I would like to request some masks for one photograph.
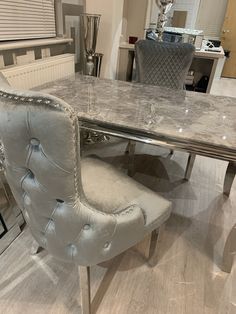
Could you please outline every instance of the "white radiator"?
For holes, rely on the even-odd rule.
[[[73,54],[64,54],[56,56],[41,59],[31,63],[23,65],[16,66],[12,66],[1,70],[1,71],[12,87],[22,89],[30,89],[43,84],[74,74],[75,70],[75,62]]]

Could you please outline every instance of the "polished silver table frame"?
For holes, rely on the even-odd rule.
[[[223,160],[229,162],[225,175],[223,191],[224,195],[229,197],[235,176],[236,172],[236,159],[235,152],[230,150],[230,149],[226,151],[225,148],[216,148],[216,146],[207,144],[205,145],[201,143],[191,143],[179,139],[169,138],[163,135],[157,136],[147,132],[143,133],[138,130],[123,128],[119,126],[114,125],[110,126],[110,125],[103,122],[94,121],[83,119],[79,117],[81,130],[83,129],[102,133],[108,135],[122,138],[140,142],[147,144],[153,145],[160,146],[170,149],[184,151],[190,153],[187,164],[185,175],[185,179],[189,180],[191,175],[196,155],[200,155],[217,159]]]

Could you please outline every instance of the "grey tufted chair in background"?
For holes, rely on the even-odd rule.
[[[171,205],[168,201],[94,156],[80,160],[79,130],[77,115],[68,104],[54,97],[34,92],[25,92],[13,90],[6,85],[0,85],[0,140],[3,146],[5,174],[14,196],[37,243],[55,257],[79,265],[80,274],[82,307],[83,313],[90,313],[89,266],[94,265],[112,258],[136,244],[152,231],[153,240],[157,235],[155,231],[170,217]]]
[[[139,40],[135,45],[135,54],[137,70],[137,82],[145,84],[156,85],[174,89],[183,89],[186,76],[188,72],[191,65],[195,49],[193,45],[186,43],[178,43],[160,42],[148,40]]]
[[[135,45],[135,57],[137,76],[137,82],[144,84],[154,85],[179,90],[184,89],[185,80],[193,59],[195,48],[193,45],[186,43],[177,43],[161,42],[149,40],[139,40]],[[126,152],[130,154],[129,173],[132,176],[134,171],[133,167],[133,163],[135,148],[135,141],[130,141],[127,147]],[[195,155],[191,154],[188,159],[188,163],[185,174],[185,178],[189,179],[195,158]],[[174,154],[172,150],[170,154]]]

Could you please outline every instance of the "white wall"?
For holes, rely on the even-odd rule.
[[[128,41],[128,37],[130,36],[134,36],[139,38],[139,39],[144,37],[145,31],[146,15],[148,4],[148,0],[124,0],[126,12],[124,12],[124,16],[127,20],[128,21],[127,25],[126,34],[126,40],[124,41]]]
[[[99,31],[96,51],[104,54],[101,72],[101,77],[104,77],[114,79],[116,75],[116,71],[119,45],[122,27],[123,6],[124,0],[86,0],[86,12],[93,14],[102,14],[101,19]]]

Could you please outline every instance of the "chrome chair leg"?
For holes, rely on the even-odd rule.
[[[229,162],[226,172],[225,176],[223,192],[226,196],[229,196],[233,183],[236,173],[236,162]]]
[[[79,272],[80,288],[81,304],[82,310],[82,314],[91,314],[91,300],[90,281],[90,267],[80,266],[78,268]]]
[[[228,273],[230,273],[233,265],[234,258],[236,254],[236,224],[235,224],[230,233],[227,239],[224,249],[222,266],[221,268],[223,272],[224,271]]]
[[[38,254],[41,248],[37,242],[38,241],[34,240],[33,241],[30,252],[31,255],[35,255]]]
[[[158,262],[158,249],[160,241],[161,235],[163,232],[165,228],[165,224],[164,224],[158,228],[159,229],[153,231],[151,235],[150,246],[149,251],[149,255],[148,262],[151,267],[155,266]]]
[[[169,159],[170,158],[174,155],[174,150],[172,149],[170,149],[170,151],[168,155]]]
[[[128,174],[130,177],[134,176],[135,171],[134,166],[134,160],[135,152],[136,142],[130,140],[126,148],[126,154],[128,154]]]
[[[190,153],[188,159],[186,169],[184,178],[188,181],[190,179],[193,167],[196,157],[196,155],[192,153]]]
[[[125,152],[125,154],[129,154],[130,144],[130,143],[133,141],[129,140],[126,147]]]

